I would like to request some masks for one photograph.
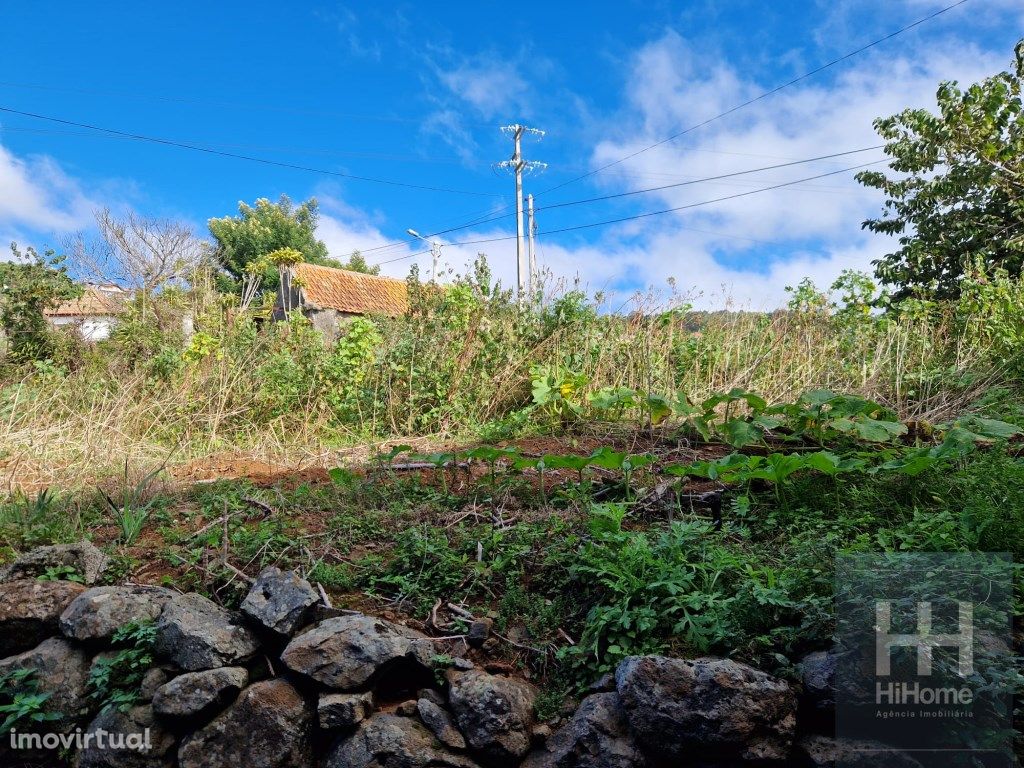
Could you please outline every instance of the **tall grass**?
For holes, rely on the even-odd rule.
[[[770,401],[790,400],[809,388],[827,388],[855,393],[880,401],[907,418],[942,419],[964,407],[986,387],[1002,380],[1004,363],[983,334],[969,333],[976,320],[956,306],[888,316],[830,314],[825,311],[732,312],[700,313],[648,305],[627,314],[608,314],[574,291],[553,298],[540,309],[521,308],[508,294],[493,293],[480,281],[463,281],[440,292],[412,286],[412,310],[407,317],[355,321],[336,344],[328,344],[304,322],[264,323],[258,312],[225,312],[207,297],[198,297],[197,333],[188,341],[170,324],[128,315],[112,340],[31,369],[6,369],[0,399],[0,476],[9,486],[77,485],[114,472],[126,460],[139,467],[238,450],[264,460],[294,464],[332,462],[339,447],[386,439],[430,436],[439,440],[512,431],[529,421],[532,377],[538,370],[576,378],[585,392],[616,385],[663,394],[683,393],[696,401],[718,391],[739,387],[761,393]]]

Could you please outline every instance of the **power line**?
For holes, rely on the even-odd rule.
[[[960,0],[931,14],[816,68],[694,125],[680,131],[666,138],[598,168],[538,193],[538,197],[594,175],[689,133],[764,99],[864,52],[964,4],[969,0]]]
[[[409,259],[417,257],[424,254],[431,253],[431,250],[427,249],[429,250],[424,250],[395,259],[390,260],[386,261],[382,261],[375,264],[372,266],[380,266],[395,262]]]
[[[888,158],[883,159],[796,180],[777,184],[744,192],[661,210],[648,212],[621,218],[574,226],[548,231],[542,234],[555,234],[608,225],[640,219],[688,209],[739,198],[759,193],[778,189],[863,168],[881,163],[888,162]]]
[[[542,191],[534,197],[538,197],[582,180],[671,141],[729,115],[864,52],[904,33],[964,4],[968,0],[960,0],[956,2],[844,55],[828,62],[791,80],[701,122],[676,133],[669,137],[605,165]],[[465,228],[496,219],[496,217],[435,233],[432,236]],[[379,250],[409,245],[403,241],[370,250]],[[506,210],[512,206],[506,205],[498,210]]]
[[[885,145],[875,145],[869,147],[830,154],[802,160],[798,160],[752,169],[728,173],[715,176],[689,180],[675,183],[584,199],[551,204],[537,208],[542,211],[588,203],[609,200],[640,194],[666,190],[705,182],[714,181],[764,171],[771,170],[828,159],[880,149]]]
[[[733,176],[747,174],[847,155],[884,147],[884,144],[871,147],[826,155],[818,157],[795,160],[789,162],[710,177],[686,180],[682,183],[625,192],[608,196],[578,201],[573,201],[536,208],[540,210],[569,206],[591,201],[638,194],[649,191],[656,191],[677,186],[709,182]],[[510,217],[512,213],[501,213],[488,211],[485,215],[477,217],[466,223],[431,233],[428,237],[434,237]],[[413,245],[416,240],[401,240],[366,249],[357,249],[363,254],[396,249]],[[705,151],[717,154],[756,157],[771,157],[771,156],[692,148],[687,151]],[[499,211],[511,208],[511,203],[498,208]],[[775,158],[787,160],[789,158]]]
[[[601,201],[702,183],[712,182],[728,178],[830,159],[880,149],[883,145],[874,146],[834,153],[777,164],[727,173],[670,184],[618,193],[597,197],[552,204],[538,207],[537,212],[542,211]],[[475,221],[435,232],[426,237],[434,237],[510,217],[514,214],[510,212],[476,220]],[[401,245],[407,245],[403,242],[388,244],[360,251],[364,254],[392,248]]]
[[[466,165],[461,159],[454,157],[431,157],[418,154],[405,155],[381,152],[359,151],[350,151],[312,147],[282,146],[271,146],[259,144],[229,143],[197,138],[173,139],[188,143],[200,143],[205,147],[238,149],[297,154],[310,154],[390,161],[431,163],[457,165]],[[5,125],[0,125],[0,134],[13,133],[24,133],[120,140],[127,141],[136,140],[133,136],[115,135],[86,131],[78,131]]]
[[[878,160],[820,174],[726,196],[655,211],[651,211],[624,217],[539,232],[540,234],[551,235],[627,222],[704,206],[797,185],[802,183],[836,175],[887,162],[888,158]],[[476,245],[517,239],[516,235],[447,243],[450,246]],[[420,254],[413,254],[377,263],[381,265],[406,260]],[[728,237],[725,233],[707,233]]]
[[[411,124],[422,124],[422,118],[408,118],[391,115],[380,115],[289,107],[262,102],[258,103],[155,95],[151,93],[144,94],[132,91],[59,86],[35,83],[23,83],[8,81],[0,81],[0,87],[106,96],[123,99],[225,108],[295,114],[309,116],[341,118],[349,120],[359,120]],[[472,122],[463,121],[464,124],[476,127],[493,128],[492,123]]]
[[[392,180],[369,177],[272,160],[270,159],[234,153],[203,146],[122,131],[40,114],[22,111],[0,105],[0,112],[3,112],[106,133],[113,135],[219,156],[248,161],[273,166],[392,186],[436,192],[487,197],[494,197],[494,193],[461,190],[414,184]]]
[[[487,211],[485,215],[478,215],[472,220],[466,223],[446,229],[436,231],[424,236],[429,238],[468,228],[513,215],[512,213],[503,214],[499,216],[491,216],[492,208]],[[362,254],[370,253],[378,251],[394,250],[398,248],[414,245],[417,241],[413,239],[394,241],[386,244],[365,249],[356,249]],[[512,206],[506,205],[497,210],[503,210]]]

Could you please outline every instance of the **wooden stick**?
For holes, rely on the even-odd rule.
[[[334,607],[333,606],[321,583],[317,581],[317,586],[321,599],[326,607],[330,609]]]
[[[221,516],[204,525],[200,529],[189,535],[188,540],[192,539],[200,535],[215,526],[226,521],[238,513],[229,513],[231,514]]]
[[[267,514],[273,514],[274,510],[270,505],[257,499],[249,497],[242,497],[242,501],[247,503],[262,510]]]
[[[255,580],[225,560],[223,560],[222,565],[247,583],[251,585],[255,582]]]
[[[475,618],[472,613],[450,602],[447,604],[447,608],[454,613],[468,620],[473,621]]]
[[[520,644],[496,632],[491,631],[495,636],[513,646],[524,650],[528,650],[539,654],[546,655],[547,651],[531,646]]]

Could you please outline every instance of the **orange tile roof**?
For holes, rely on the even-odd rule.
[[[104,316],[120,314],[122,307],[122,299],[128,294],[103,291],[87,285],[80,297],[64,302],[53,308],[45,311],[45,315],[54,317],[81,316]]]
[[[301,283],[301,290],[304,303],[315,308],[329,309],[356,314],[378,314],[397,316],[405,313],[408,309],[408,296],[406,283],[400,280],[305,263],[300,263],[292,268],[294,277]]]

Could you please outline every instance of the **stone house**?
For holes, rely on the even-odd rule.
[[[407,285],[402,280],[306,263],[280,268],[280,281],[274,315],[275,319],[283,319],[289,311],[299,310],[328,339],[335,339],[344,320],[355,316],[372,315],[398,316],[404,314],[409,308]]]

